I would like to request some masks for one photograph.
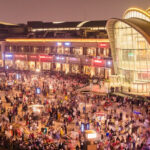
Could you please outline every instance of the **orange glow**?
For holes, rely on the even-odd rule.
[[[109,42],[109,40],[107,39],[45,39],[43,38],[39,39],[33,38],[35,39],[29,39],[26,38],[22,39],[7,39],[4,41],[9,42],[69,42],[67,41],[72,42],[77,42],[81,43],[86,42],[94,42],[92,43],[97,42]]]

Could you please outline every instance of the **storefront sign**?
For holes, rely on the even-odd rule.
[[[28,57],[29,61],[38,61],[38,55],[29,55]]]
[[[27,55],[17,54],[14,55],[14,56],[16,60],[26,60],[27,59]]]
[[[98,43],[98,47],[101,48],[109,48],[110,47],[109,43],[103,42],[102,43]]]
[[[50,60],[50,63],[53,59],[53,56],[45,55],[39,55],[39,61],[45,62],[49,62]]]
[[[7,59],[12,60],[13,58],[13,54],[12,53],[8,53],[4,55],[4,59]]]
[[[68,59],[68,63],[76,64],[80,64],[80,58],[70,57]]]
[[[101,59],[93,59],[93,65],[99,67],[105,67],[105,60]]]

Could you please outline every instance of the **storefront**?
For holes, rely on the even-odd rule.
[[[55,63],[56,67],[55,70],[57,71],[61,71],[62,70],[61,65],[61,63]]]
[[[43,69],[44,70],[51,70],[51,63],[49,62],[44,62],[42,63]]]
[[[83,55],[83,47],[76,47],[71,50],[74,52],[71,52],[75,55]]]
[[[3,57],[5,64],[5,66],[8,70],[8,68],[13,67],[14,63],[13,65],[13,61],[14,57],[12,53],[5,53],[4,55],[4,59]]]
[[[79,68],[80,65],[80,61],[81,63],[80,58],[74,57],[69,57],[68,60],[68,62],[70,66],[70,72],[73,73],[80,73],[80,66]]]
[[[20,54],[16,54],[15,53],[14,58],[15,69],[22,70],[27,70],[28,68],[28,66],[27,55]]]
[[[66,74],[69,73],[69,64],[62,64],[62,71],[66,73]]]
[[[97,52],[99,56],[106,57],[110,56],[108,57],[110,57],[111,55],[110,51],[110,47],[109,43],[101,42],[103,43],[98,43],[98,52]]]
[[[93,58],[92,63],[95,68],[95,75],[100,77],[101,78],[105,78],[105,60],[103,59],[94,59]]]
[[[33,70],[33,72],[36,68],[36,63],[38,60],[38,55],[29,55],[28,58],[28,64],[29,70]]]
[[[53,56],[45,55],[39,55],[39,62],[36,64],[39,64],[39,68],[37,69],[47,70],[51,70],[52,60],[53,62]],[[37,65],[37,67],[38,67],[38,66]]]
[[[87,49],[87,55],[92,56],[96,56],[96,48],[94,47],[90,47],[88,48]]]
[[[53,59],[53,70],[58,71],[62,71],[63,69],[63,64],[67,63],[66,62],[66,57],[62,56],[54,56]]]
[[[79,65],[75,64],[70,64],[70,69],[71,73],[77,73],[75,74],[80,73],[80,69]]]
[[[93,76],[95,75],[95,67],[91,66],[83,66],[83,73],[88,75]]]

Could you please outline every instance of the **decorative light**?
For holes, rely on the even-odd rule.
[[[57,42],[57,46],[62,46],[62,43],[61,42]]]
[[[66,46],[70,46],[72,44],[69,42],[65,42],[64,45]]]
[[[111,61],[107,61],[107,64],[110,65],[111,65]]]
[[[97,42],[99,43],[100,42],[105,42],[109,43],[109,39],[50,39],[38,38],[40,39],[34,38],[33,39],[27,38],[19,38],[17,39],[7,39],[4,41],[11,42],[59,42],[57,43],[65,42],[69,42],[67,41],[73,42],[77,42],[81,43],[86,42],[95,42],[93,43]]]

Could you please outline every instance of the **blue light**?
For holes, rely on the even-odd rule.
[[[41,93],[41,89],[40,88],[36,88],[36,94],[40,94]]]
[[[13,54],[12,53],[8,53],[4,55],[4,59],[13,59]]]
[[[64,45],[66,46],[70,46],[72,44],[69,42],[65,42]]]
[[[111,65],[111,61],[108,61],[107,64],[110,65]]]
[[[7,69],[10,67],[6,66],[6,70]]]
[[[84,132],[85,128],[84,123],[81,123],[81,132]]]

